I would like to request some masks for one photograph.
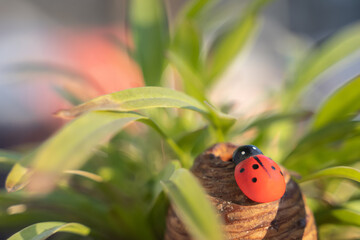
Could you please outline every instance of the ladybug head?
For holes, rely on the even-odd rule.
[[[252,145],[243,145],[236,149],[233,154],[233,158],[232,160],[236,165],[242,161],[252,156],[258,155],[261,154],[261,155],[263,154],[256,146]]]

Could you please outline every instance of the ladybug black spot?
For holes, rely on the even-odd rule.
[[[240,173],[244,172],[244,170],[246,169],[242,168],[240,169]]]
[[[275,167],[274,166],[270,167],[274,170],[275,170]]]
[[[283,176],[282,170],[281,172],[280,170],[280,174]]]
[[[258,169],[259,167],[259,165],[257,164],[253,164],[252,167],[254,169]]]
[[[257,182],[257,178],[252,178],[252,182],[255,182],[253,183]]]
[[[305,228],[306,224],[306,218],[303,218],[297,221],[297,226],[301,228]]]

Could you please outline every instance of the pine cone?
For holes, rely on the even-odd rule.
[[[246,197],[241,191],[237,185],[234,176],[234,171],[235,165],[230,160],[234,151],[238,146],[227,143],[221,143],[213,146],[197,157],[191,170],[199,180],[206,191],[210,200],[217,210],[219,215],[223,218],[224,225],[223,229],[228,239],[288,239],[303,239],[310,240],[317,239],[317,232],[316,227],[312,213],[306,204],[305,199],[297,183],[293,181],[286,169],[282,168],[286,183],[286,191],[283,197],[279,200],[267,203],[256,203]],[[181,221],[177,216],[172,207],[170,205],[167,218],[167,226],[165,236],[165,240],[182,240],[191,239]]]

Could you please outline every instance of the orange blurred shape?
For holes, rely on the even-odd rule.
[[[19,58],[10,64],[17,66],[30,66],[30,71],[20,72],[19,79],[26,79],[19,84],[13,84],[11,88],[15,97],[21,101],[21,108],[15,104],[9,107],[9,113],[5,114],[0,129],[4,130],[0,139],[0,145],[4,147],[42,140],[47,137],[62,124],[62,120],[54,118],[52,114],[60,109],[69,108],[69,103],[55,91],[54,86],[64,89],[80,100],[85,101],[98,96],[130,88],[145,86],[141,72],[135,61],[130,58],[128,52],[133,48],[132,41],[127,32],[122,28],[111,28],[81,29],[54,29],[40,33],[41,42],[34,42],[40,46],[40,51],[36,50],[28,54],[28,48],[13,49],[19,54]],[[28,113],[26,118],[19,118],[24,112]],[[13,108],[17,111],[15,115]]]
[[[144,85],[141,72],[136,63],[128,56],[127,49],[132,49],[131,39],[125,30],[118,28],[100,28],[88,30],[64,30],[58,31],[51,35],[49,39],[56,49],[57,54],[50,57],[48,64],[55,65],[81,75],[91,87],[93,90],[89,97],[93,97],[130,88],[139,87]]]

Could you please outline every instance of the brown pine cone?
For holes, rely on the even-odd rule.
[[[286,191],[283,197],[279,200],[267,203],[256,203],[246,197],[241,191],[237,185],[234,176],[234,171],[235,165],[230,160],[234,151],[238,146],[227,143],[221,143],[215,145],[197,157],[191,170],[195,176],[199,179],[206,191],[210,200],[217,210],[223,219],[224,224],[224,231],[228,239],[282,239],[286,240],[293,239],[301,239],[312,240],[317,239],[317,232],[316,227],[312,213],[306,205],[305,199],[297,183],[292,180],[286,169],[282,168],[286,183]],[[186,230],[170,205],[167,218],[167,226],[165,236],[165,240],[180,240],[191,239]]]

